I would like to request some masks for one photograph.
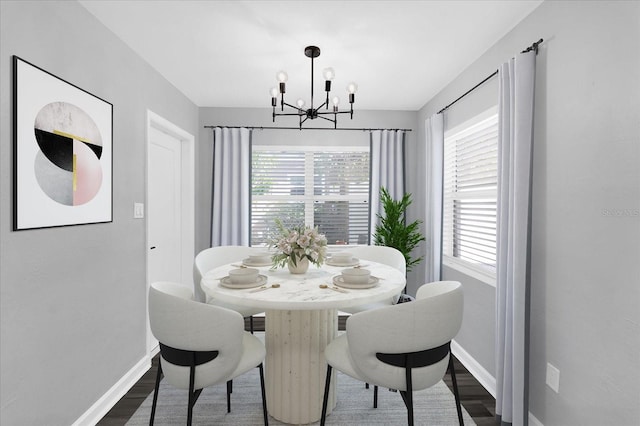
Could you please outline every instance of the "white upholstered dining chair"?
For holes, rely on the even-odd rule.
[[[249,318],[250,322],[250,330],[253,334],[253,316],[263,312],[259,309],[236,305],[220,301],[207,296],[202,289],[201,284],[202,276],[208,271],[220,266],[234,262],[241,263],[243,259],[247,258],[256,249],[246,246],[217,246],[202,250],[195,258],[193,271],[194,289],[195,299],[199,301],[233,310],[240,313],[245,318]]]
[[[177,388],[188,390],[187,424],[192,425],[193,408],[203,388],[227,382],[227,411],[230,412],[230,384],[232,379],[258,366],[260,372],[264,425],[268,424],[264,382],[263,363],[266,353],[264,344],[256,337],[244,331],[244,320],[240,314],[231,310],[193,301],[191,289],[180,284],[171,282],[154,282],[149,289],[149,315],[151,331],[160,344],[160,361],[157,374],[150,421],[151,426],[154,422],[160,381],[163,374],[166,381]]]
[[[452,378],[459,423],[463,425],[462,414],[453,364],[450,352],[450,343],[460,329],[463,312],[463,291],[460,283],[452,280],[423,284],[418,290],[415,301],[395,305],[355,314],[348,318],[345,333],[330,343],[325,349],[325,355],[328,365],[321,421],[321,425],[325,425],[328,394],[333,367],[358,380],[399,391],[407,408],[409,426],[413,424],[413,392],[431,387],[443,379],[448,367]],[[377,394],[374,398],[374,408],[377,407]]]

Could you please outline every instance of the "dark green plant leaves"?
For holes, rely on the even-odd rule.
[[[404,256],[406,261],[407,272],[411,270],[413,266],[423,260],[423,256],[416,259],[411,258],[411,252],[420,242],[426,239],[420,232],[419,227],[422,222],[418,220],[406,225],[406,211],[412,202],[410,193],[405,193],[401,200],[395,200],[391,197],[386,188],[381,187],[380,192],[380,197],[384,212],[384,214],[377,214],[381,224],[375,225],[374,242],[375,245],[381,245],[395,248],[401,252]]]

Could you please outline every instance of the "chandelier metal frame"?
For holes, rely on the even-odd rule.
[[[313,120],[319,118],[334,123],[334,129],[337,129],[337,118],[338,114],[349,114],[351,119],[353,119],[353,106],[355,99],[355,93],[358,86],[354,83],[350,83],[347,87],[349,98],[350,110],[339,110],[338,104],[340,99],[334,96],[332,110],[329,110],[329,98],[333,76],[333,69],[329,68],[325,69],[325,85],[326,101],[316,108],[314,108],[314,59],[320,56],[320,48],[316,46],[307,46],[304,50],[304,54],[311,59],[311,90],[310,107],[305,109],[304,106],[304,101],[300,99],[297,106],[285,102],[284,95],[286,92],[286,82],[288,78],[287,74],[283,71],[277,72],[277,78],[279,82],[278,88],[271,88],[272,119],[274,123],[277,116],[299,116],[299,128],[302,129],[302,125],[308,120]],[[281,112],[276,111],[278,93],[280,96],[280,102]],[[294,109],[296,112],[284,112],[284,106]],[[327,111],[321,111],[323,107]],[[326,117],[333,116],[333,118]]]

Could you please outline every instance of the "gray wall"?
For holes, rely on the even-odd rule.
[[[145,220],[133,220],[133,203],[145,201],[145,137],[146,110],[150,109],[198,137],[198,110],[194,105],[99,23],[79,3],[66,1],[9,2],[3,0],[0,4],[0,185],[0,208],[1,416],[2,425],[71,425],[146,355],[146,275]],[[114,107],[113,138],[113,223],[12,232],[12,84],[11,55],[16,55],[112,103]]]
[[[463,282],[465,299],[463,315],[463,324],[455,340],[464,350],[471,353],[474,361],[481,365],[491,377],[495,378],[495,351],[493,345],[495,338],[495,302],[496,294],[495,287],[452,268],[444,266],[442,272],[442,279]]]
[[[640,255],[640,2],[568,2],[546,1],[421,109],[418,119],[422,121],[480,81],[512,56],[541,37],[545,39],[538,56],[534,139],[533,180],[530,375],[530,412],[545,425],[637,425],[640,418]],[[482,312],[495,310],[492,296],[475,294],[480,288],[463,278],[467,304],[478,305],[467,310],[459,343],[490,372],[496,370],[489,364],[494,358],[493,341],[479,339],[469,333],[481,321],[488,321]],[[459,122],[466,113],[492,101],[498,93],[491,84],[453,107],[445,116],[451,122]],[[547,361],[560,369],[560,383],[558,395],[544,384]],[[494,289],[486,285],[485,293],[493,293]],[[481,326],[488,331],[495,325]]]

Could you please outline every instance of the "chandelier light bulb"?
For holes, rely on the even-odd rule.
[[[335,77],[335,72],[333,68],[329,67],[323,70],[323,75],[325,80],[330,81]]]
[[[283,83],[287,82],[288,78],[288,74],[284,71],[280,70],[282,71],[277,72],[276,77],[278,82]]]
[[[357,84],[353,82],[352,82],[348,84],[347,88],[347,92],[350,94],[355,94],[358,88]]]
[[[306,102],[302,99],[298,99],[296,102],[297,105],[299,109],[302,109],[304,107],[305,103]]]
[[[278,89],[276,87],[272,87],[270,90],[270,93],[272,98],[276,98],[278,95]]]
[[[339,97],[338,96],[334,96],[332,99],[332,101],[333,105],[337,107],[340,101]]]

